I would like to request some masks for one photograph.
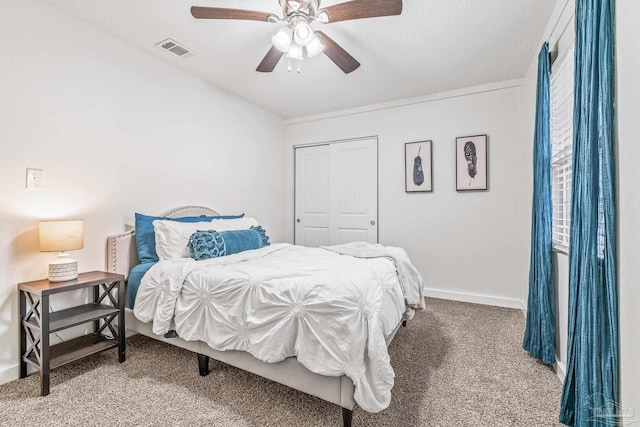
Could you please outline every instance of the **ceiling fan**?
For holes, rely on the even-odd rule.
[[[352,72],[360,66],[359,62],[332,39],[323,32],[311,28],[311,23],[318,22],[325,24],[343,21],[367,18],[400,15],[402,11],[402,0],[354,0],[322,8],[320,6],[320,0],[278,0],[282,10],[282,18],[270,13],[250,10],[195,6],[191,6],[191,14],[198,19],[230,19],[262,21],[272,23],[286,23],[272,38],[273,45],[257,68],[258,72],[272,72],[282,57],[286,55],[289,59],[289,71],[291,71],[291,59],[297,60],[299,73],[304,51],[309,58],[324,52],[343,72],[347,74]]]

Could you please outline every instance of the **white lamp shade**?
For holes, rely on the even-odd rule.
[[[84,237],[83,228],[83,220],[65,220],[63,221],[41,221],[39,224],[39,241],[40,251],[45,252],[53,252],[82,249]]]
[[[329,21],[329,16],[327,12],[323,10],[315,17],[316,21],[323,23],[328,23]]]
[[[288,52],[291,45],[292,41],[293,34],[291,29],[287,27],[282,27],[272,38],[272,42],[274,46],[279,50],[283,52]]]
[[[299,46],[295,43],[290,46],[289,52],[288,50],[286,57],[287,55],[287,57],[299,60],[303,60],[303,47]]]
[[[298,22],[295,26],[293,38],[295,43],[301,46],[306,46],[311,43],[314,38],[314,33],[312,29],[308,23],[304,22]]]
[[[311,58],[316,56],[323,52],[324,48],[324,46],[317,35],[314,35],[314,37],[312,41],[306,46],[307,54],[308,57]]]

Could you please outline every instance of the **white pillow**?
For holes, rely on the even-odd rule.
[[[254,218],[248,217],[234,219],[214,219],[209,222],[204,222],[186,223],[168,220],[157,220],[153,221],[153,225],[155,233],[156,249],[157,254],[160,261],[182,258],[189,258],[190,254],[187,246],[190,236],[197,231],[202,230],[207,230],[224,231],[248,229],[252,226],[259,226],[258,222]]]

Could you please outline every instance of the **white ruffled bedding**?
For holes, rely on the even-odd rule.
[[[294,356],[309,370],[322,375],[333,376],[348,375],[355,384],[355,400],[362,409],[371,412],[381,411],[389,405],[395,377],[387,350],[387,340],[405,314],[412,317],[414,308],[424,308],[421,277],[411,264],[404,250],[368,244],[351,244],[324,248],[309,248],[284,244],[277,244],[224,257],[200,261],[184,258],[159,262],[146,273],[138,290],[134,310],[135,316],[143,322],[153,321],[153,332],[160,335],[174,329],[184,340],[201,340],[214,349],[247,351],[260,360],[272,363]]]

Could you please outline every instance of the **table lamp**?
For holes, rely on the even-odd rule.
[[[49,281],[54,282],[58,282],[70,280],[77,278],[77,261],[70,258],[65,251],[83,249],[83,220],[61,220],[59,221],[39,221],[39,246],[41,252],[60,252],[57,259],[49,264]]]

